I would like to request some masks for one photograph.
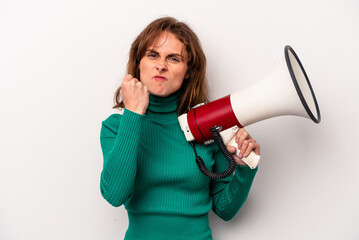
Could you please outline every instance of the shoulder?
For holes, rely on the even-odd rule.
[[[103,121],[102,122],[103,127],[105,127],[115,132],[116,132],[119,126],[121,118],[123,114],[123,109],[120,109],[119,113],[114,113],[112,114],[107,118]]]

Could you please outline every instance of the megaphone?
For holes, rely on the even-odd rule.
[[[234,140],[237,129],[260,121],[274,117],[286,115],[293,115],[308,118],[319,124],[321,119],[319,107],[314,92],[304,68],[293,48],[287,45],[284,49],[284,59],[266,77],[247,88],[206,104],[195,107],[185,114],[182,114],[178,119],[187,141],[208,144],[212,142],[214,138],[213,127],[216,127],[223,139],[224,144],[233,146],[237,148],[236,154],[238,155],[239,151]],[[232,159],[229,168],[224,175],[219,173],[211,173],[205,167],[203,163],[199,167],[204,174],[214,179],[218,179],[227,177],[233,173],[235,166]],[[253,169],[257,167],[260,157],[253,152],[248,157],[242,159],[249,167]]]

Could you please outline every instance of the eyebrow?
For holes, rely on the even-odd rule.
[[[178,57],[182,60],[185,58],[180,54],[178,53],[171,53],[170,55],[169,53],[167,57]],[[145,51],[148,52],[154,53],[160,55],[158,52],[153,49],[149,49]]]

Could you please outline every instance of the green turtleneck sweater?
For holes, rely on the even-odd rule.
[[[257,169],[253,170],[246,166],[237,166],[234,175],[222,180],[211,180],[200,172],[196,164],[193,150],[186,140],[178,122],[177,107],[179,91],[168,97],[162,98],[151,95],[149,105],[145,115],[139,115],[124,108],[123,113],[110,115],[102,124],[100,139],[104,160],[100,186],[102,195],[110,204],[117,207],[124,204],[128,214],[129,224],[125,239],[167,239],[194,239],[199,240],[206,239],[212,239],[208,221],[208,213],[211,209],[221,218],[227,221],[234,217],[246,200]],[[206,145],[196,144],[197,154],[202,157],[208,169],[215,172],[222,172],[228,168],[228,162],[215,144]]]

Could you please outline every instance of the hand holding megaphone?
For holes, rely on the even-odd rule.
[[[195,108],[186,113],[181,115],[178,119],[187,141],[207,144],[213,142],[213,138],[220,146],[227,158],[231,157],[223,147],[223,143],[236,147],[234,136],[239,127],[244,127],[256,122],[277,116],[290,115],[295,115],[311,119],[316,123],[320,123],[320,113],[318,104],[315,95],[303,66],[295,52],[290,46],[286,46],[284,50],[284,60],[268,75],[264,79],[245,89],[214,101]],[[229,159],[231,172],[226,170],[226,174],[218,175],[210,172],[202,166],[200,166],[201,171],[206,175],[212,178],[222,178],[227,177],[233,173],[233,163]],[[242,160],[252,168],[256,168],[260,157],[252,152],[248,157]],[[211,130],[214,126],[218,128],[223,141],[214,135]]]
[[[255,169],[258,165],[260,159],[259,144],[242,128],[237,127],[239,126],[235,126],[231,128],[221,132],[221,134],[223,141],[226,146],[235,149],[229,152],[233,154],[238,157],[238,158],[252,169]],[[246,157],[245,155],[247,151],[250,151]],[[238,148],[238,145],[241,145],[241,149]],[[240,163],[235,159],[238,165]],[[249,146],[251,144],[254,146]],[[248,145],[247,147],[246,142]],[[254,149],[251,151],[249,150]]]

